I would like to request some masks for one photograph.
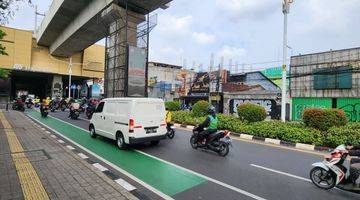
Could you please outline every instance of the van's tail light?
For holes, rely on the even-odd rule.
[[[129,131],[130,133],[134,132],[134,126],[135,124],[134,119],[129,119]]]
[[[135,126],[135,122],[134,119],[129,119],[129,132],[132,133],[133,133],[135,128],[142,128],[142,126],[141,125]]]

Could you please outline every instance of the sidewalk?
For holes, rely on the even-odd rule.
[[[55,138],[51,137],[46,131],[35,125],[22,113],[14,111],[8,112],[0,109],[0,200],[7,199],[110,199],[137,199],[133,195],[109,178],[96,168],[82,159],[69,149],[59,143]]]

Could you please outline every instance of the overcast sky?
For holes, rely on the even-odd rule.
[[[211,52],[215,54],[215,64],[219,64],[221,55],[225,58],[224,64],[228,65],[231,58],[233,63],[246,64],[246,69],[260,69],[268,67],[279,66],[282,62],[271,62],[281,60],[282,56],[283,15],[281,9],[282,0],[174,0],[168,10],[158,10],[154,12],[158,14],[158,24],[151,33],[150,48],[150,60],[155,61],[180,65],[186,60],[186,64],[191,67],[194,62],[196,66],[202,64],[204,69],[209,65]],[[314,52],[356,47],[360,46],[360,0],[294,0],[289,15],[288,44],[292,49],[289,54],[302,54]],[[25,4],[21,4],[15,16],[8,26],[24,29],[34,29],[34,10]],[[41,12],[46,11],[51,3],[51,0],[33,0],[34,4],[38,5]]]

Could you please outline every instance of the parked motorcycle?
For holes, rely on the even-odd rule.
[[[167,129],[167,134],[166,134],[169,139],[173,139],[175,135],[175,131],[172,124],[168,126]]]
[[[348,151],[346,150],[344,145],[340,145],[333,151],[329,155],[325,156],[325,158],[322,162],[318,162],[311,165],[315,167],[310,171],[310,178],[313,183],[319,188],[327,190],[336,187],[340,189],[360,194],[360,189],[359,184],[354,184],[351,180],[351,178],[356,180],[359,177],[350,177],[353,176],[359,176],[359,169],[354,168],[353,165],[345,164],[346,159],[348,156]],[[349,173],[353,171],[356,173]]]
[[[25,111],[25,107],[24,102],[20,99],[18,99],[14,101],[12,105],[12,109],[15,110],[24,112]]]
[[[193,149],[194,148],[195,149],[200,148],[206,150],[210,150],[215,152],[224,157],[229,153],[229,147],[232,143],[232,139],[230,137],[230,132],[228,131],[219,131],[215,133],[211,134],[207,137],[205,138],[201,138],[200,133],[205,130],[204,129],[199,127],[200,126],[195,126],[193,130],[193,134],[190,139],[190,143]],[[206,144],[206,141],[211,141],[210,143]]]
[[[48,116],[49,112],[49,106],[47,105],[43,105],[40,110],[41,110],[41,115],[44,119],[45,118]]]

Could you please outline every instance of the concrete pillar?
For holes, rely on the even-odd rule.
[[[51,87],[51,97],[54,98],[58,96],[62,97],[62,91],[63,93],[62,89],[63,87],[62,76],[60,75],[53,75],[53,79]]]

